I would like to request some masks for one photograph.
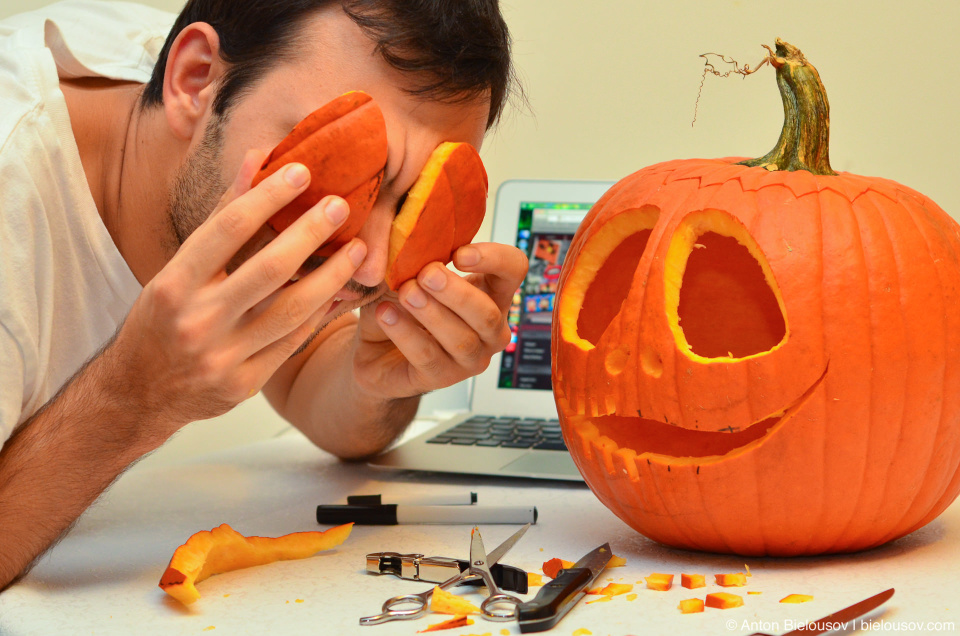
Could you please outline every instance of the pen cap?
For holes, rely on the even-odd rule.
[[[397,525],[397,504],[383,504],[381,505],[321,505],[317,506],[316,518],[318,523],[324,525],[338,525],[353,522],[359,525]]]

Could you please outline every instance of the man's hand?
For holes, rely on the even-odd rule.
[[[355,238],[315,270],[292,285],[284,287],[312,252],[323,243],[348,216],[346,201],[328,196],[228,275],[228,265],[264,224],[267,219],[302,192],[309,181],[309,172],[299,163],[281,169],[251,190],[248,186],[264,155],[251,151],[246,158],[238,176],[209,218],[190,235],[173,258],[144,289],[108,353],[124,370],[124,376],[141,409],[161,415],[176,426],[219,415],[259,391],[276,370],[324,322],[335,295],[351,277],[367,253],[364,243]]]
[[[431,263],[422,270],[416,279],[402,284],[397,295],[398,304],[391,299],[361,310],[354,362],[355,377],[364,391],[387,398],[398,398],[417,395],[453,384],[484,371],[493,355],[503,350],[511,338],[506,316],[513,298],[527,271],[528,261],[521,250],[494,242],[464,246],[455,253],[454,265],[468,276],[461,277],[439,263]]]

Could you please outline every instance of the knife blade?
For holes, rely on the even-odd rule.
[[[542,587],[534,599],[517,605],[519,626],[522,633],[540,632],[550,629],[560,621],[565,615],[585,594],[587,588],[597,579],[612,557],[612,552],[607,542],[583,556],[572,568],[561,570],[551,582]]]
[[[838,626],[846,623],[878,607],[894,595],[894,587],[840,610],[818,620],[784,634],[783,636],[796,636],[800,634],[808,636],[816,636],[838,628]]]

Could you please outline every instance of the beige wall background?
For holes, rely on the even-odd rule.
[[[715,51],[755,67],[765,54],[760,45],[780,37],[801,48],[820,73],[831,102],[831,158],[834,169],[893,179],[928,195],[955,218],[960,219],[960,190],[957,186],[957,154],[960,147],[960,83],[955,42],[960,26],[960,1],[915,0],[907,5],[897,0],[809,0],[799,3],[746,0],[605,0],[589,3],[578,0],[502,0],[502,8],[514,36],[516,64],[530,107],[509,109],[498,129],[489,135],[481,152],[490,176],[491,196],[503,181],[511,178],[618,179],[649,164],[674,158],[762,155],[777,142],[783,111],[770,67],[745,79],[706,77],[700,96],[696,126],[691,126],[703,71],[701,54]],[[191,425],[177,442],[186,454],[209,445],[240,442],[279,431],[283,425],[264,402],[257,398],[219,421]],[[0,17],[50,4],[44,0],[1,0]],[[182,6],[182,0],[144,0],[148,4],[175,12]],[[489,235],[489,224],[481,230],[481,238]]]

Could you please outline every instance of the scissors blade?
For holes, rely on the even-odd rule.
[[[481,535],[480,536],[479,528],[475,526],[472,530],[471,534],[470,551],[470,567],[468,571],[472,571],[474,568],[489,571],[489,565],[487,561],[488,556],[485,550]]]
[[[517,542],[526,532],[532,525],[528,523],[521,528],[486,556],[488,566],[492,566],[498,562]],[[471,553],[471,561],[473,561],[473,556]]]

